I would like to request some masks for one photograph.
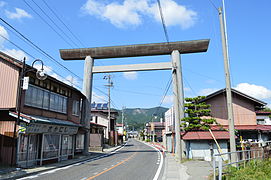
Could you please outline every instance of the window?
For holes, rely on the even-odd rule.
[[[80,150],[81,148],[81,150],[84,149],[84,134],[77,134],[76,137],[76,150]]]
[[[67,113],[67,97],[57,94],[41,88],[31,85],[29,85],[29,87],[27,91],[26,92],[25,99],[25,103],[26,105],[54,111],[63,113]]]
[[[257,124],[264,125],[265,124],[265,120],[263,119],[257,119]]]
[[[79,105],[80,107],[80,102],[76,100],[74,100],[73,103],[72,114],[78,116],[79,116],[80,109]]]
[[[43,158],[46,159],[54,158],[58,157],[59,147],[59,145],[60,135],[46,134],[45,136],[44,134],[44,138],[43,153]]]

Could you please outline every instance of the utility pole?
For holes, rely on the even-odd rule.
[[[221,35],[222,45],[224,61],[225,80],[226,82],[226,93],[227,105],[228,121],[229,125],[230,143],[230,150],[231,152],[235,152],[236,150],[236,146],[234,128],[234,120],[232,102],[231,84],[230,77],[229,64],[228,49],[226,37],[225,23],[225,19],[223,20],[222,12],[222,8],[221,7],[218,9],[219,13],[220,25]],[[232,153],[231,156],[231,162],[236,162],[237,158],[235,153]],[[224,2],[223,0],[223,4],[224,6]]]
[[[110,74],[106,76],[104,76],[104,79],[108,80],[108,84],[104,85],[108,87],[108,129],[109,133],[108,131],[109,135],[108,134],[109,141],[109,145],[111,142],[110,143],[111,137],[110,138],[111,133],[111,99],[110,90],[112,86],[113,88],[113,82],[111,80],[111,76]]]
[[[122,131],[124,137],[124,109],[127,107],[123,106],[122,109]]]

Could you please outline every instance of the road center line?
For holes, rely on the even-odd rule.
[[[135,153],[131,155],[131,156],[124,160],[113,166],[106,170],[105,170],[98,174],[94,176],[90,177],[87,179],[85,180],[90,180],[95,178],[107,172],[120,165],[126,162],[127,161],[128,161],[132,158],[138,153],[136,151]]]

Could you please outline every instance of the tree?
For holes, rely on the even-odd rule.
[[[185,98],[186,103],[185,104],[185,112],[188,116],[182,119],[182,121],[186,121],[185,122],[181,124],[184,128],[185,131],[200,130],[206,130],[210,129],[210,125],[215,123],[217,124],[216,120],[214,118],[210,117],[210,112],[212,111],[208,108],[210,108],[210,105],[205,103],[206,102],[200,102],[201,100],[205,98],[205,96],[197,96],[199,97],[189,98]]]

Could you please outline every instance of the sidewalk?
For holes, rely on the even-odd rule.
[[[182,163],[177,162],[175,158],[172,154],[168,153],[165,153],[165,166],[164,173],[161,180],[207,180],[209,175],[212,173],[212,166],[210,162],[204,161],[190,160],[186,162]]]
[[[33,175],[43,172],[51,170],[58,168],[63,168],[67,166],[74,165],[72,164],[78,163],[96,158],[105,154],[107,154],[120,148],[122,145],[119,146],[114,147],[110,147],[106,149],[105,148],[103,152],[90,152],[90,155],[87,156],[83,155],[77,155],[72,159],[63,161],[56,163],[41,166],[37,166],[32,168],[25,169],[17,168],[6,168],[4,167],[0,169],[0,178],[1,180],[10,179],[14,179],[21,178],[26,176]]]

